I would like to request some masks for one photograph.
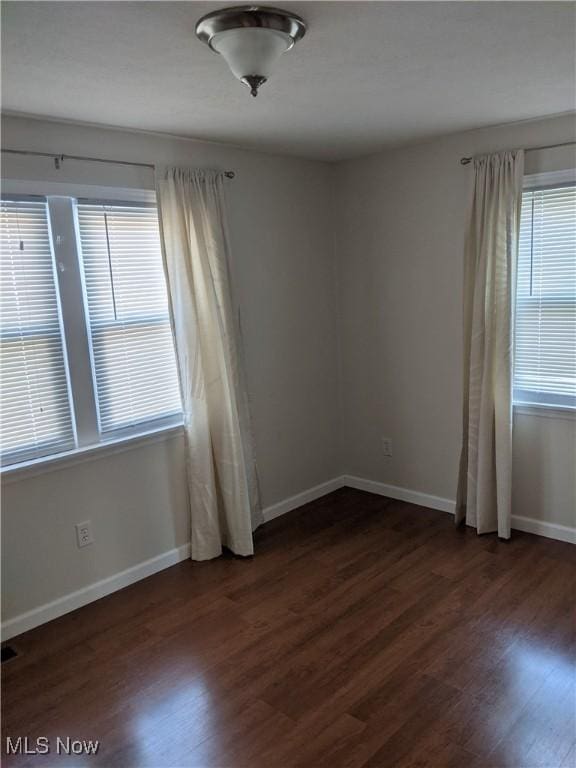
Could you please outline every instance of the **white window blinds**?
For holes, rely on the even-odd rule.
[[[523,193],[517,281],[515,336],[514,401],[576,407],[576,185],[530,190]]]
[[[142,204],[97,203],[90,201],[78,201],[77,211],[96,385],[100,428],[104,434],[140,424],[173,418],[181,412],[178,377],[170,323],[156,207]]]
[[[10,464],[74,448],[75,442],[53,256],[51,248],[46,202],[40,199],[18,200],[1,200],[1,271],[0,308],[1,438],[2,464]]]

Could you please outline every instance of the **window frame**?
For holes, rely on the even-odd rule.
[[[86,287],[84,281],[75,201],[87,199],[100,202],[157,205],[156,195],[153,190],[119,188],[57,182],[2,180],[2,195],[6,197],[23,198],[31,196],[45,198],[47,203],[48,219],[61,318],[62,338],[69,389],[73,423],[75,427],[76,448],[70,450],[57,452],[0,467],[2,476],[18,478],[37,474],[135,447],[144,443],[173,438],[183,432],[183,414],[151,420],[106,434],[100,433],[92,347],[87,309]]]
[[[512,403],[514,415],[531,416],[540,416],[550,418],[562,418],[570,420],[576,419],[576,406],[557,401],[555,402],[518,400],[514,399],[514,375],[512,381]],[[524,175],[522,193],[545,189],[572,186],[576,185],[576,168],[545,172]],[[514,290],[514,330],[513,334],[514,344],[516,343],[516,318],[517,310],[516,287],[515,281]],[[516,273],[514,281],[518,279]]]

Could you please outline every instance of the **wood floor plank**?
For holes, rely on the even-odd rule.
[[[208,563],[183,563],[12,640],[20,655],[2,665],[3,763],[7,766],[95,766],[121,768],[576,768],[576,688],[575,659],[576,547],[516,532],[508,543],[456,527],[449,515],[355,490],[342,489],[266,525],[257,532],[255,558],[224,557]],[[61,755],[6,755],[7,738],[48,736],[54,746],[57,736],[101,741],[97,755],[72,758]]]

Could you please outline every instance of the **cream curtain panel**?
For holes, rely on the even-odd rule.
[[[252,532],[261,520],[247,399],[240,367],[238,334],[231,298],[223,193],[223,176],[216,172],[170,168],[157,175],[157,197],[182,394],[185,425],[191,518],[191,559],[202,560],[218,557],[225,545],[238,555],[253,555]]]
[[[523,174],[523,150],[478,157],[474,161],[474,189],[465,256],[464,351],[464,391],[463,438],[455,520],[476,527],[478,534],[497,531],[500,538],[509,538],[511,523],[513,324],[514,294]]]

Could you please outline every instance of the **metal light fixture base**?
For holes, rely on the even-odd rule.
[[[195,29],[197,37],[211,47],[211,41],[216,34],[233,29],[242,28],[265,28],[281,32],[289,36],[292,41],[292,46],[306,34],[306,24],[303,19],[295,14],[274,7],[255,5],[241,5],[214,11],[204,16],[198,21]]]
[[[253,97],[257,97],[260,86],[267,82],[267,78],[262,76],[252,75],[241,78],[241,82],[245,85],[250,88],[250,92]]]

